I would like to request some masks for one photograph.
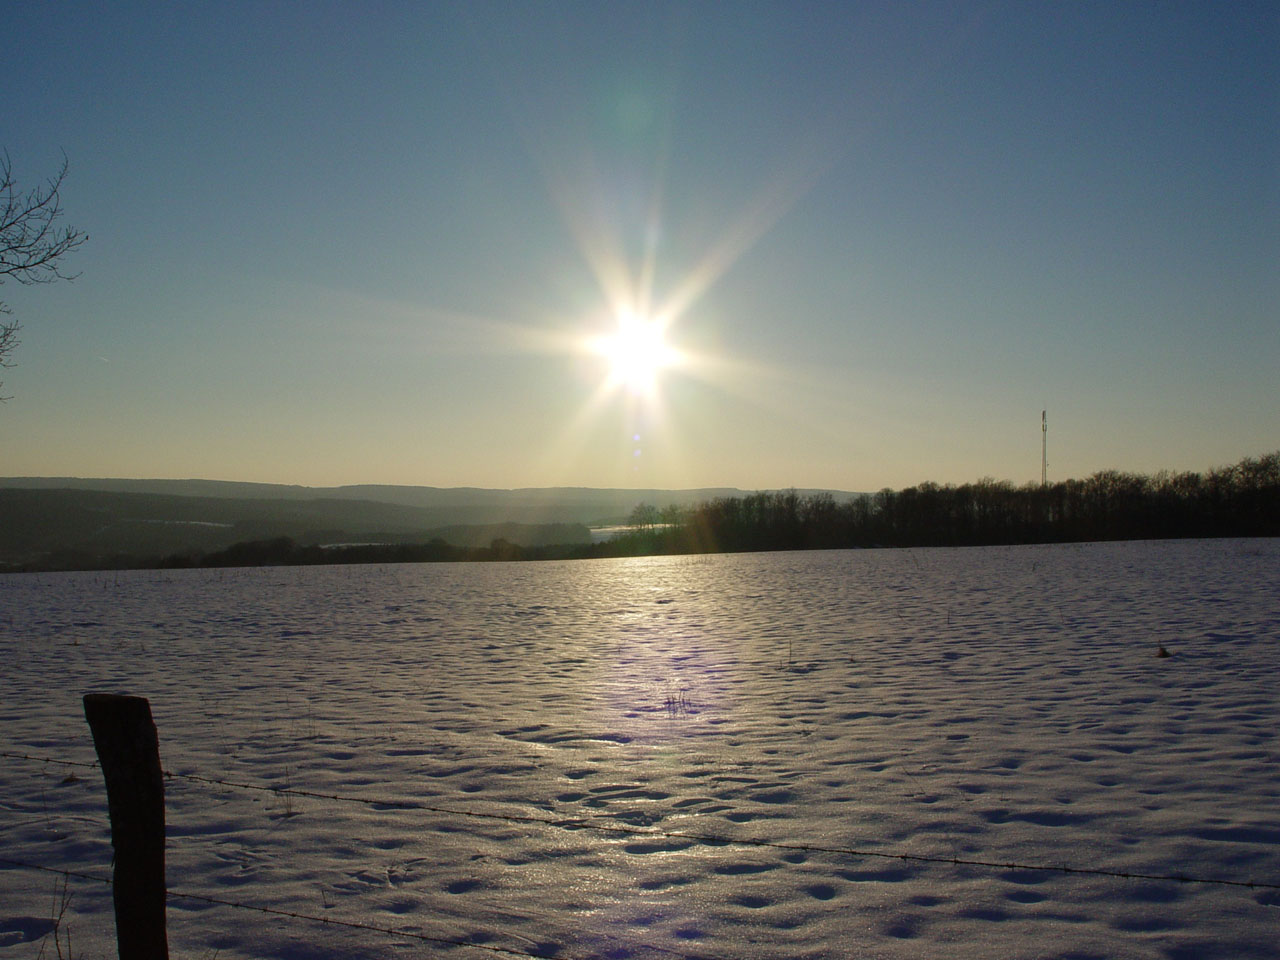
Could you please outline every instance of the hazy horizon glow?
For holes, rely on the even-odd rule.
[[[31,5],[14,10],[0,52],[17,82],[0,139],[23,186],[36,186],[67,154],[66,220],[91,236],[69,265],[75,283],[0,289],[24,329],[0,406],[0,475],[226,479],[305,484],[390,483],[432,486],[877,489],[918,483],[1040,478],[1040,410],[1048,409],[1051,480],[1102,470],[1202,470],[1280,448],[1280,270],[1280,10],[1272,3],[1083,4],[1013,3],[598,4],[547,2],[289,6]]]

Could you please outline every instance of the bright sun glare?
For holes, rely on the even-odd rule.
[[[660,371],[678,362],[679,354],[665,342],[664,324],[654,318],[643,316],[631,310],[618,310],[616,317],[617,326],[615,331],[596,340],[593,345],[594,351],[606,359],[610,367],[610,379],[617,385],[625,386],[637,392],[647,392],[653,389]]]

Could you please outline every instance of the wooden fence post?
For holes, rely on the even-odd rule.
[[[91,693],[83,696],[84,710],[103,771],[107,792],[114,860],[113,892],[119,960],[168,960],[165,914],[166,900],[164,852],[165,841],[163,779],[159,758],[158,737],[148,701],[142,697]]]

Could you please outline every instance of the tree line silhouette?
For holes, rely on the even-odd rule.
[[[1202,473],[1162,471],[1152,476],[1108,470],[1085,479],[1019,486],[990,478],[957,486],[926,482],[897,491],[887,489],[841,501],[826,493],[799,495],[795,491],[761,492],[744,497],[718,498],[685,511],[672,507],[660,511],[644,503],[631,513],[631,530],[612,541],[594,546],[591,556],[643,553],[681,553],[873,547],[964,546],[1105,540],[1265,536],[1280,536],[1280,451]]]

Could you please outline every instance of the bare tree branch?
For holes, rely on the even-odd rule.
[[[89,239],[83,231],[56,223],[62,216],[60,189],[68,173],[68,162],[64,153],[62,166],[44,185],[25,192],[20,189],[12,173],[11,161],[6,150],[0,158],[0,285],[10,279],[24,285],[75,279],[76,275],[62,272],[61,260]],[[10,356],[19,343],[17,336],[20,326],[16,320],[9,320],[10,309],[0,300],[0,367],[12,366]]]
[[[0,368],[13,366],[12,362],[8,359],[10,354],[20,343],[17,337],[20,326],[17,321],[4,319],[10,312],[8,307],[0,302]],[[0,403],[10,398],[0,394]]]

